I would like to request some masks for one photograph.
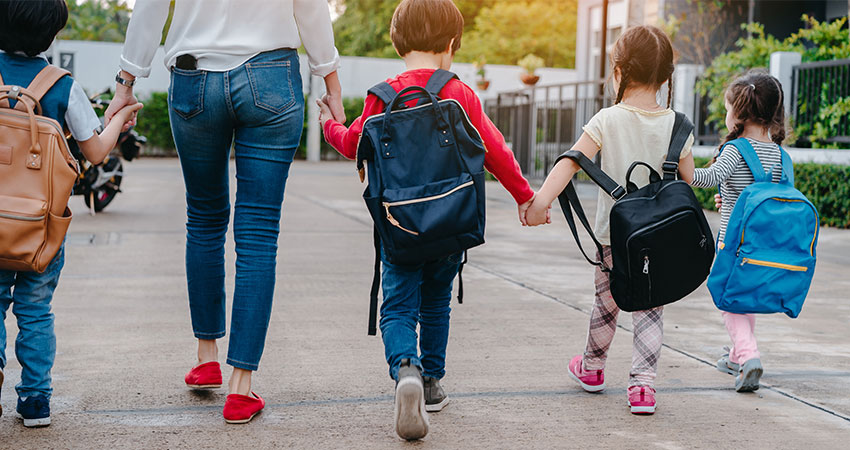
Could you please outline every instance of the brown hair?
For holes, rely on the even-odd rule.
[[[784,98],[781,83],[774,77],[763,71],[755,70],[749,72],[735,80],[726,90],[725,98],[731,106],[736,122],[723,141],[721,147],[730,141],[738,138],[743,132],[747,121],[767,128],[771,138],[779,146],[785,138],[786,133],[784,115]]]
[[[668,84],[667,108],[671,105],[673,86],[674,56],[672,44],[668,36],[659,28],[652,26],[638,26],[629,29],[615,42],[611,55],[611,59],[614,70],[619,69],[621,78],[615,103],[619,103],[622,99],[627,88],[631,83],[650,86],[658,90],[666,81]]]
[[[393,44],[400,55],[404,56],[413,51],[440,53],[445,51],[450,42],[454,39],[451,51],[455,53],[460,47],[461,40],[464,24],[463,16],[452,0],[403,0],[395,10],[391,23],[390,34]]]

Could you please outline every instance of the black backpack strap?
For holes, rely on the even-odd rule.
[[[463,303],[463,298],[464,294],[462,274],[464,266],[467,262],[467,252],[465,249],[464,252],[463,259],[459,266],[458,275],[458,280],[459,284],[458,289],[458,303],[461,304]]]
[[[426,90],[435,96],[437,96],[442,89],[453,79],[459,78],[458,76],[452,72],[441,69],[437,69],[430,77],[425,87]],[[416,105],[421,105],[425,99],[421,99]]]
[[[573,182],[569,182],[558,198],[562,211],[580,250],[587,261],[593,265],[598,266],[605,272],[609,272],[611,268],[606,266],[601,258],[598,261],[589,257],[582,246],[573,214],[573,209],[579,221],[592,239],[600,255],[602,254],[602,245],[597,239],[582,207]],[[576,162],[595,183],[616,201],[626,195],[626,190],[607,175],[594,163],[581,152],[574,150],[570,150],[561,155],[556,162],[564,158],[569,158]]]
[[[677,179],[680,156],[684,146],[695,127],[688,118],[683,114],[679,112],[675,112],[675,119],[667,154],[666,161],[662,164],[663,174],[663,179],[669,181]]]
[[[396,97],[397,93],[393,87],[387,82],[383,82],[374,86],[367,91],[367,94],[371,94],[376,96],[388,106],[393,100]]]
[[[373,227],[373,236],[375,251],[375,258],[373,279],[371,288],[370,299],[369,319],[368,324],[368,335],[375,336],[377,331],[378,296],[381,280],[381,251],[380,236],[377,227]]]
[[[595,163],[578,150],[569,150],[558,157],[554,164],[565,158],[569,158],[579,165],[591,179],[607,194],[612,197],[615,201],[620,199],[627,193],[625,189],[601,170]]]

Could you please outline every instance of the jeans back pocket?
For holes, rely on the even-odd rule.
[[[190,119],[203,111],[204,107],[204,95],[206,78],[207,72],[200,70],[189,70],[172,68],[169,100],[170,106],[176,113],[184,119]]]
[[[291,66],[290,61],[259,61],[245,63],[246,72],[248,76],[255,105],[260,108],[279,114],[285,111],[296,103],[292,82]]]

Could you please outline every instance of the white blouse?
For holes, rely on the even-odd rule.
[[[284,48],[298,49],[303,44],[308,56],[311,74],[324,77],[339,67],[339,55],[335,47],[328,3],[324,0],[176,0],[174,13],[165,44],[165,64],[167,68],[173,67],[179,55],[190,54],[198,58],[198,68],[209,71],[226,71],[237,67],[261,52]],[[120,68],[137,77],[149,76],[152,60],[161,40],[161,36],[169,11],[170,0],[137,0],[127,30]]]

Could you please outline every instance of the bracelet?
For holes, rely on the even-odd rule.
[[[123,85],[124,86],[132,88],[137,80],[127,80],[121,77],[121,73],[120,71],[116,74],[115,79],[115,81],[119,84]]]

